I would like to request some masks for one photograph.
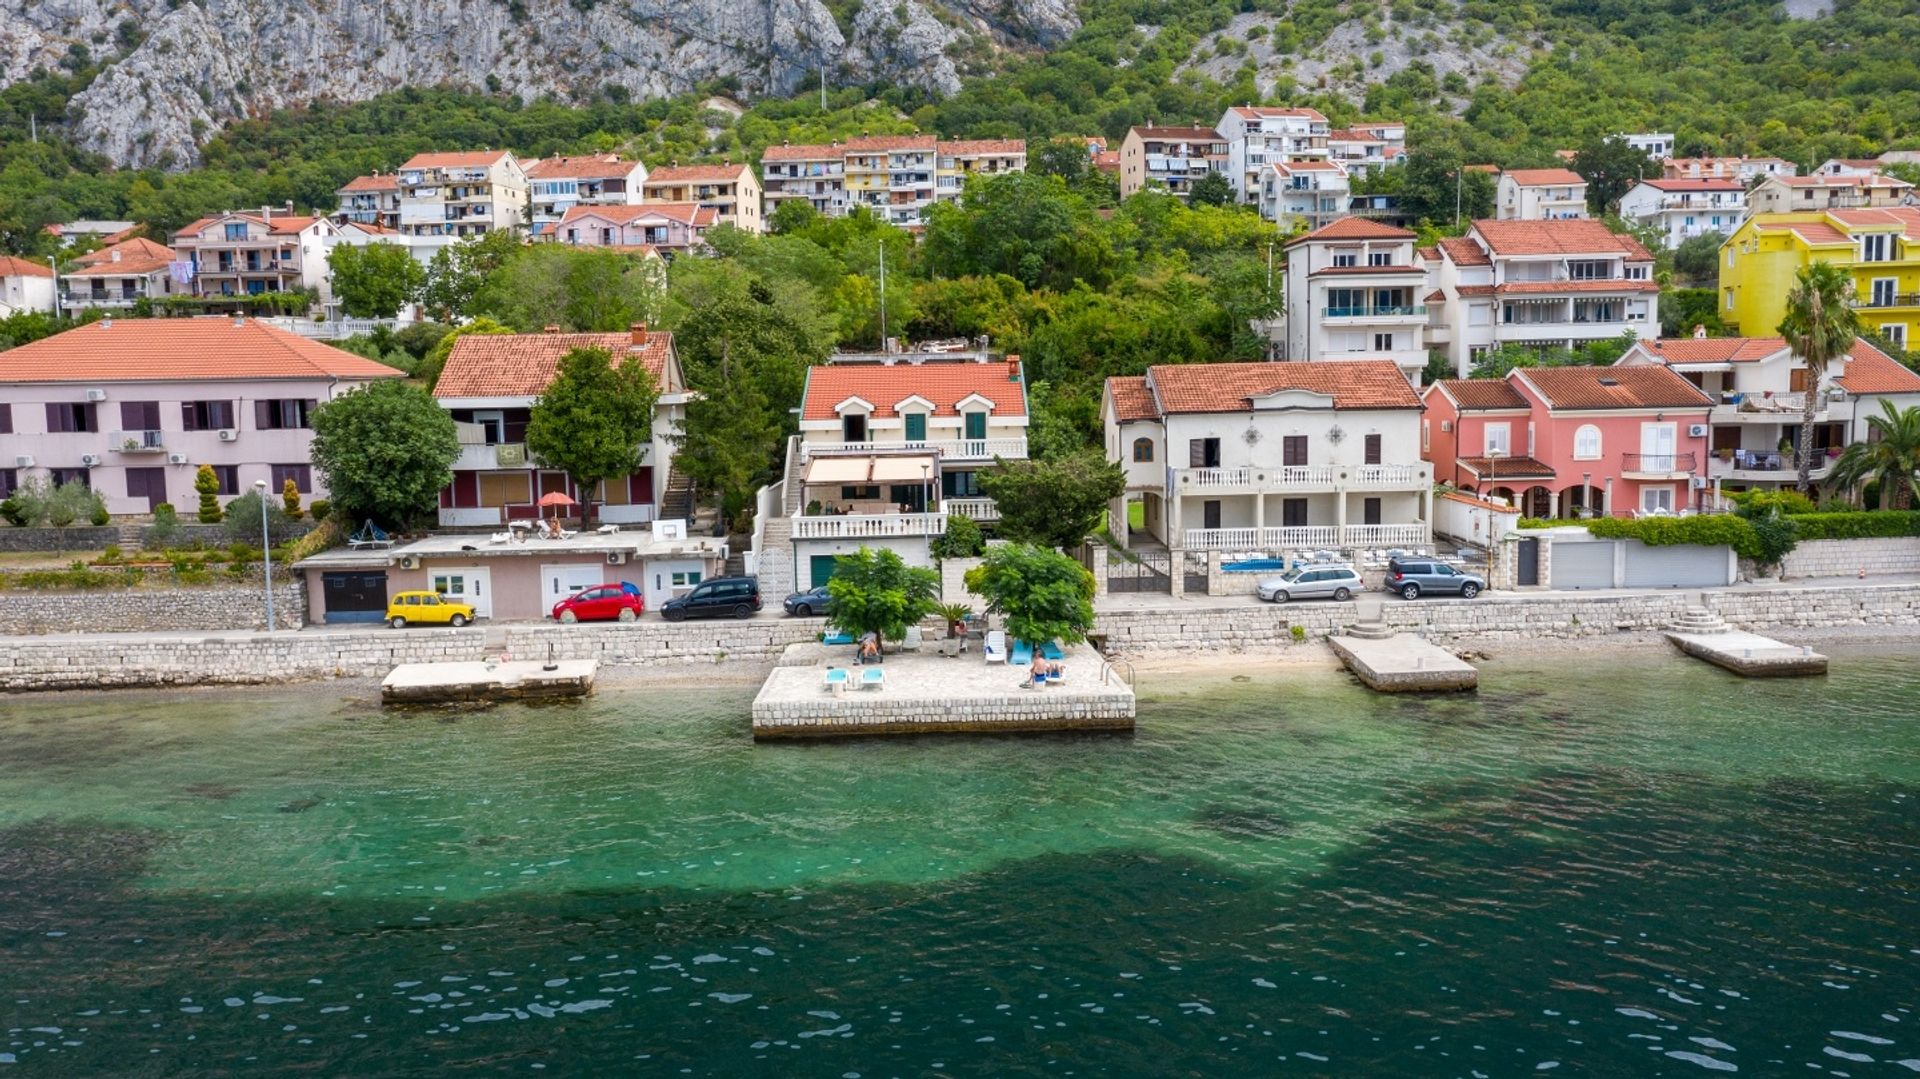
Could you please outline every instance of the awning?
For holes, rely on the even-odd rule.
[[[874,458],[872,462],[872,481],[878,483],[892,483],[921,482],[929,479],[936,474],[933,456],[886,456]]]
[[[859,485],[866,484],[873,458],[862,457],[815,457],[809,463],[803,482],[808,485]]]

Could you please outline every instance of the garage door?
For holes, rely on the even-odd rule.
[[[327,572],[322,575],[324,612],[323,621],[329,624],[384,621],[387,602],[387,575],[383,572]]]
[[[1637,541],[1627,541],[1625,556],[1625,583],[1631,587],[1697,587],[1725,585],[1729,583],[1729,559],[1726,548],[1688,545],[1648,546]]]
[[[1553,542],[1550,553],[1550,586],[1555,589],[1578,589],[1609,588],[1613,586],[1614,555],[1615,542]]]
[[[609,571],[600,566],[588,564],[584,565],[543,565],[541,569],[544,606],[549,608],[555,602],[583,589],[602,583],[608,576]]]
[[[817,555],[811,557],[810,566],[810,587],[818,587],[826,584],[834,575],[837,563],[837,556],[831,555]]]

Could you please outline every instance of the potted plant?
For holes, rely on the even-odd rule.
[[[1732,448],[1723,448],[1714,451],[1715,456],[1723,462],[1732,460],[1735,452]]]
[[[966,620],[972,615],[972,607],[961,603],[942,603],[937,608],[947,628],[947,636],[951,638],[963,635]]]

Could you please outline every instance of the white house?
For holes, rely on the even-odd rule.
[[[529,185],[525,171],[511,152],[490,151],[425,153],[410,158],[396,173],[399,189],[398,228],[412,236],[456,238],[523,226],[527,220]]]
[[[1661,161],[1672,156],[1675,144],[1675,135],[1670,132],[1648,132],[1646,133],[1623,133],[1617,137],[1655,161]]]
[[[1260,202],[1272,164],[1308,161],[1325,161],[1329,155],[1330,122],[1316,109],[1242,106],[1228,109],[1215,129],[1226,145],[1226,173],[1240,202],[1250,204]]]
[[[1429,319],[1425,301],[1427,273],[1414,254],[1415,233],[1359,217],[1348,217],[1295,238],[1287,244],[1286,277],[1286,359],[1294,361],[1390,360],[1413,381],[1428,360],[1422,334]]]
[[[1345,168],[1340,163],[1317,159],[1304,159],[1288,163],[1277,163],[1267,166],[1259,193],[1259,206],[1262,217],[1286,227],[1300,221],[1311,228],[1318,228],[1350,214],[1351,184]]]
[[[170,295],[191,295],[191,263],[183,263],[171,248],[144,238],[131,238],[77,257],[60,278],[60,309],[70,313],[91,308],[111,310],[130,309],[143,298],[153,300]]]
[[[0,256],[0,318],[24,311],[39,311],[50,312],[54,310],[56,290],[53,268],[47,264],[11,256]]]
[[[575,205],[634,205],[640,202],[648,171],[643,163],[608,154],[583,156],[542,158],[527,164],[525,170],[530,190],[532,232],[537,235],[559,223]]]
[[[1553,220],[1587,218],[1587,181],[1576,172],[1565,168],[1517,169],[1503,171],[1498,178],[1496,192],[1496,220]]]
[[[1372,171],[1403,162],[1406,151],[1406,128],[1404,123],[1389,121],[1357,124],[1349,128],[1332,130],[1328,138],[1329,159],[1339,163],[1355,178],[1363,177]]]
[[[1729,236],[1744,217],[1746,209],[1746,188],[1739,180],[1730,179],[1653,179],[1640,181],[1620,199],[1620,215],[1627,220],[1658,229],[1665,247],[1671,249],[1694,237],[1711,234]]]
[[[1590,341],[1618,337],[1629,332],[1644,338],[1658,333],[1658,285],[1653,279],[1653,256],[1632,237],[1612,233],[1595,220],[1515,221],[1474,221],[1465,236],[1442,240],[1425,260],[1431,291],[1427,294],[1429,347],[1444,351],[1463,378],[1480,354],[1503,344],[1532,348],[1573,348]]]
[[[1377,360],[1344,364],[1230,363],[1152,366],[1144,376],[1108,378],[1102,403],[1106,453],[1127,471],[1127,499],[1142,502],[1145,533],[1171,549],[1273,552],[1325,548],[1360,549],[1424,544],[1431,541],[1432,470],[1420,457],[1420,400],[1396,364]],[[1128,520],[1124,504],[1115,504],[1110,515],[1116,523]]]

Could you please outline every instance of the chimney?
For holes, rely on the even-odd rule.
[[[117,246],[110,251],[110,261],[114,263],[120,262],[122,258],[122,252]]]
[[[543,327],[543,331],[548,334],[556,334],[560,333],[562,328],[559,324],[548,324]]]
[[[112,325],[112,317],[105,317],[100,320],[99,324],[103,330],[110,329]]]
[[[233,323],[234,327],[239,328],[243,327],[247,324],[244,316],[235,316]]]
[[[1021,362],[1019,354],[1009,354],[1006,358],[1008,382],[1017,383],[1021,381]]]
[[[1709,336],[1704,324],[1696,324],[1693,330],[1692,335],[1694,339],[1705,339]]]
[[[649,334],[647,325],[643,322],[637,322],[630,325],[630,340],[632,345],[636,347],[645,347],[649,341]]]

